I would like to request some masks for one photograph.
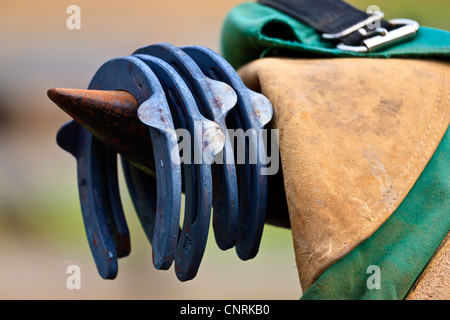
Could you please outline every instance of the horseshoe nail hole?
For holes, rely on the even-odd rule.
[[[193,242],[192,238],[188,235],[187,234],[184,240],[183,247],[183,248],[188,254],[191,248],[193,243]]]
[[[142,84],[140,82],[138,85],[139,90],[140,89],[142,89]]]

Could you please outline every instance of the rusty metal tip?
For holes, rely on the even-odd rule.
[[[137,113],[139,105],[136,99],[129,93],[125,91],[107,90],[79,89],[52,88],[47,91],[47,95],[56,105],[97,138],[105,145],[148,173],[154,173],[154,162],[149,131],[147,126],[139,120]],[[57,138],[58,145],[74,155],[76,151],[76,133],[71,126],[62,129]]]
[[[92,117],[103,117],[113,113],[120,114],[134,112],[139,106],[135,98],[129,93],[124,91],[106,90],[78,89],[52,88],[47,91],[48,97],[61,109],[67,113],[78,122],[82,124],[85,122],[93,121]]]
[[[56,88],[52,88],[47,91],[47,95],[51,101],[53,101],[57,106],[66,111],[66,109],[63,105],[67,104],[67,100],[71,100],[75,99],[80,96],[80,90],[74,89]],[[88,90],[83,90],[86,91]]]
[[[58,88],[52,88],[48,90],[47,91],[47,95],[52,101],[56,100],[60,97],[75,96],[85,93],[93,91],[93,90],[78,89]]]
[[[56,103],[56,101],[58,97],[61,93],[61,89],[57,88],[52,88],[48,90],[47,91],[47,95],[52,101]]]
[[[113,101],[117,99],[122,100],[121,102],[126,102],[135,104],[135,100],[133,96],[129,93],[125,91],[113,90],[104,90],[82,89],[56,88],[52,88],[47,91],[48,96],[53,102],[60,101],[62,98],[67,99],[67,98],[76,99],[81,98],[89,100],[96,100],[100,102],[109,102]]]

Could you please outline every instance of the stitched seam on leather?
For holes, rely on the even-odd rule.
[[[432,141],[432,143],[424,155],[421,163],[420,164],[421,166],[427,163],[429,159],[428,158],[427,156],[437,143],[437,137],[438,137],[447,114],[448,107],[450,96],[450,90],[447,96],[447,102],[443,110],[443,115],[436,133]],[[419,167],[417,167],[414,172],[410,177],[407,184],[411,183],[410,182],[416,174]]]
[[[436,144],[436,140],[439,135],[440,130],[445,119],[450,98],[450,90],[447,96],[447,101],[446,105],[444,109],[444,113],[441,120],[437,131],[428,150],[426,151],[422,161],[421,162],[419,167],[418,165],[406,183],[402,186],[396,196],[392,198],[388,205],[384,208],[378,216],[383,216],[392,206],[395,201],[401,197],[406,188],[410,183],[412,179],[416,176],[417,170],[422,167],[422,164],[426,162],[428,158],[426,156],[434,146]],[[400,176],[401,178],[405,175],[422,148],[428,135],[432,128],[432,124],[435,120],[438,108],[441,102],[444,82],[444,71],[442,68],[440,74],[441,75],[439,91],[437,100],[434,108],[432,117],[429,123],[427,130],[422,139],[421,142]],[[394,182],[385,194],[385,196],[390,194],[394,188]],[[364,226],[364,231],[365,233],[370,226]],[[366,238],[360,241],[355,247],[364,241]],[[342,248],[344,246],[339,244],[338,248]],[[376,210],[383,204],[380,203]]]
[[[410,185],[411,180],[416,176],[417,172],[428,159],[427,156],[436,144],[436,140],[439,135],[442,125],[446,117],[448,105],[450,97],[450,91],[447,96],[447,102],[443,110],[444,112],[439,124],[438,128],[430,146],[425,153],[422,160],[410,176],[408,180],[401,187],[399,191],[395,197],[393,197],[391,201],[381,213],[382,216],[393,204],[397,199],[401,197],[407,186]],[[435,120],[438,108],[441,102],[444,80],[444,72],[441,68],[441,78],[439,92],[438,97],[433,113],[432,118],[429,123],[427,130],[423,137],[421,142],[415,153],[410,160],[400,176],[401,177],[405,176],[411,165],[418,155],[422,148]],[[394,184],[393,183],[386,193],[387,195],[394,189]]]
[[[419,146],[403,171],[400,176],[402,177],[406,174],[410,167],[422,148],[427,137],[432,127],[432,123],[434,122],[437,112],[439,106],[442,98],[443,82],[443,70],[441,69],[440,85],[437,102],[436,101],[435,107],[433,111],[432,119],[430,121],[426,132],[423,137]]]
[[[417,172],[422,166],[425,163],[429,160],[427,156],[434,147],[437,141],[437,137],[438,137],[445,119],[446,119],[447,111],[450,99],[450,90],[447,95],[447,101],[445,106],[443,110],[444,112],[439,124],[438,128],[430,146],[425,153],[419,166],[417,166],[413,173],[410,176],[407,182],[403,184],[396,196],[395,196],[380,214],[382,216],[388,211],[396,200],[400,198],[408,185],[410,185],[411,180],[416,176]],[[401,174],[400,177],[406,175],[407,171],[410,167],[418,155],[424,144],[426,139],[430,132],[432,127],[432,123],[434,123],[438,108],[441,102],[444,80],[444,72],[441,68],[441,78],[438,96],[433,112],[433,114],[428,126],[427,130],[423,137],[419,146]],[[318,277],[326,268],[319,268],[319,271],[315,273],[314,279],[317,279]],[[388,196],[394,187],[393,183],[386,193]],[[329,265],[333,264],[335,262],[340,259],[334,259]],[[355,247],[367,239],[365,238],[360,241]],[[363,231],[366,231],[370,226],[366,226]],[[338,248],[342,248],[344,246],[339,244]]]

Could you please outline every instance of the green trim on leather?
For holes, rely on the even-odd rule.
[[[415,184],[401,204],[382,226],[368,239],[326,270],[304,293],[302,300],[397,300],[404,299],[434,253],[450,230],[450,133],[448,129],[433,156]],[[376,284],[375,273],[369,266],[375,266],[379,268],[380,289],[370,288],[372,284]]]

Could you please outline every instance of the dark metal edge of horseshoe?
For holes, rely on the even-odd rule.
[[[57,141],[60,146],[74,155],[77,161],[77,167],[78,185],[81,209],[88,242],[98,271],[102,278],[107,279],[112,279],[116,277],[118,268],[117,261],[117,254],[114,239],[114,233],[108,223],[108,219],[112,213],[106,212],[108,197],[104,188],[103,181],[105,172],[101,170],[102,164],[106,166],[105,158],[102,159],[106,151],[104,146],[98,141],[85,129],[81,127],[78,123],[71,121],[60,129],[57,135]]]
[[[149,242],[152,243],[153,239],[153,232],[155,223],[156,209],[157,204],[156,195],[157,190],[156,183],[156,178],[146,173],[127,161],[121,156],[121,160],[125,181],[129,194],[143,230]]]

